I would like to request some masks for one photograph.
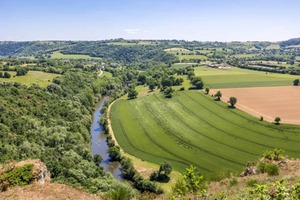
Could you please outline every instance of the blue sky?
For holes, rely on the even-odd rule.
[[[132,39],[177,39],[207,41],[248,41],[259,40],[278,41],[300,36],[300,0],[294,0],[173,0],[0,0],[0,40],[24,41],[29,40],[98,40],[119,38]]]

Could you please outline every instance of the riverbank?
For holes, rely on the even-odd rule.
[[[121,154],[131,159],[134,166],[134,167],[143,178],[148,179],[152,172],[153,172],[159,169],[159,165],[149,162],[140,159],[132,155],[125,152],[121,147],[116,139],[115,135],[113,131],[111,123],[110,114],[111,108],[113,105],[117,100],[115,100],[108,106],[107,113],[107,118],[109,133],[114,141],[115,141],[115,144],[119,146],[121,151]],[[176,171],[172,171],[170,175],[170,181],[167,183],[161,183],[157,182],[158,185],[164,190],[166,194],[170,194],[172,190],[172,187],[177,181],[178,180],[182,178],[182,174],[181,173]]]
[[[103,114],[100,112],[103,107],[105,102],[108,101],[108,97],[105,97],[101,99],[101,100],[97,105],[96,109],[93,114],[92,124],[91,125],[90,131],[91,135],[91,150],[93,155],[100,155],[103,159],[99,166],[103,167],[104,171],[109,172],[113,175],[113,177],[119,180],[122,180],[121,172],[120,167],[120,163],[116,162],[110,162],[110,158],[107,152],[108,148],[107,142],[106,144],[107,135],[105,135],[103,131],[103,127],[99,124],[99,120]]]

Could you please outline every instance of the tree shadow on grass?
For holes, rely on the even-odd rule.
[[[230,109],[235,109],[237,107],[229,105],[227,107]]]

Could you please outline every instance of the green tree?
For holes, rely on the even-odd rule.
[[[128,99],[133,99],[137,97],[138,93],[135,89],[130,89],[128,93]]]
[[[155,83],[156,82],[152,81],[148,83],[149,89],[151,91],[153,91],[155,88]]]
[[[18,67],[16,70],[17,74],[16,72],[16,76],[22,76],[27,74],[28,71],[29,70],[23,67]]]
[[[164,90],[164,96],[167,98],[172,98],[173,92],[174,92],[172,88],[173,87],[166,87]]]
[[[281,120],[281,118],[280,117],[276,117],[274,120],[275,124],[279,125]]]
[[[230,97],[228,103],[230,103],[231,107],[234,108],[236,103],[237,103],[237,98],[235,97]]]
[[[4,72],[4,76],[2,77],[6,78],[10,78],[11,76],[8,72]]]
[[[168,175],[172,172],[172,165],[168,163],[165,162],[161,164],[159,170],[159,174],[163,174]]]
[[[3,76],[3,72],[0,72],[0,78],[4,77]]]
[[[222,95],[221,91],[217,91],[217,92],[214,96],[219,102],[220,100],[222,96]]]
[[[196,89],[202,89],[204,84],[203,83],[202,79],[200,78],[202,77],[192,77],[190,83],[194,86],[195,86]]]
[[[207,87],[208,88],[205,88],[206,95],[207,94],[209,94],[210,90],[211,89]]]

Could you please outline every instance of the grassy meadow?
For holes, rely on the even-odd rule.
[[[243,112],[236,109],[229,109],[227,105],[222,102],[214,101],[210,95],[206,95],[197,91],[181,91],[175,93],[171,99],[166,99],[160,94],[156,94],[142,97],[132,100],[121,99],[115,102],[111,111],[111,121],[114,132],[119,144],[126,152],[143,160],[159,164],[165,161],[171,163],[175,169],[182,172],[190,163],[194,165],[207,175],[211,173],[225,171],[229,169],[240,171],[244,167],[246,162],[257,159],[266,149],[280,148],[285,150],[290,157],[299,157],[300,126],[284,125],[279,126],[269,123],[261,121]]]
[[[102,59],[100,58],[92,57],[88,55],[76,54],[63,54],[59,52],[55,52],[51,54],[51,58],[54,59]]]
[[[216,69],[204,67],[196,67],[195,72],[196,76],[201,76],[206,86],[214,89],[219,88],[231,88],[252,87],[256,87],[279,86],[290,86],[293,84],[293,80],[300,77],[300,76],[294,76],[287,74],[282,74],[262,72],[255,71],[237,68],[233,67],[229,69]]]
[[[18,82],[20,83],[28,86],[33,84],[37,84],[41,86],[41,87],[45,87],[50,84],[52,83],[52,79],[62,75],[57,74],[47,73],[39,71],[29,71],[26,75],[22,76],[15,76],[16,74],[16,72],[11,72],[10,70],[9,74],[11,74],[11,78],[0,78],[0,82]]]

